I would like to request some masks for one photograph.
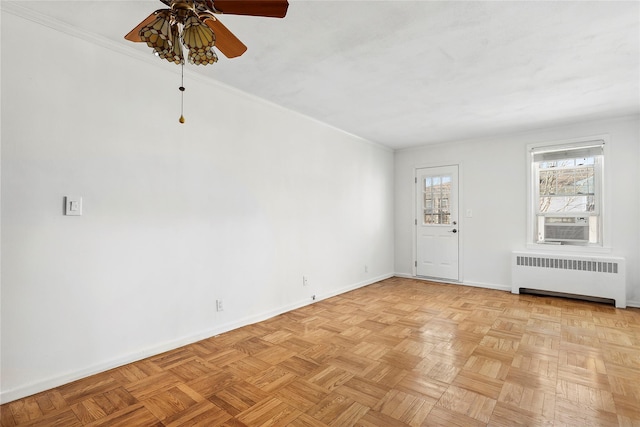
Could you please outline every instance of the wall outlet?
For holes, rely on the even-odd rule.
[[[221,312],[219,311],[223,311],[223,301],[219,299],[217,300],[216,301],[216,311]]]
[[[316,295],[312,295],[311,299],[312,297],[312,300],[316,300]]]
[[[368,273],[368,267],[366,264],[364,267],[364,272],[367,273]]]
[[[308,286],[308,278],[307,276],[303,276],[303,286]]]

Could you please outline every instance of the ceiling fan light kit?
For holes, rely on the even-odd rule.
[[[183,33],[183,40],[185,45],[189,50],[189,62],[197,65],[204,64],[202,65],[212,64],[218,60],[217,56],[212,49],[215,43],[215,33],[196,16],[192,14],[185,23]]]
[[[163,59],[180,64],[183,62],[183,57],[182,48],[179,39],[180,35],[177,25],[171,25],[169,14],[165,11],[160,11],[156,14],[156,18],[149,24],[143,27],[140,31],[140,39],[153,49],[156,55]]]
[[[156,10],[126,35],[125,39],[134,42],[145,42],[154,52],[156,56],[184,67],[184,58],[183,47],[188,50],[187,58],[189,63],[197,65],[208,65],[219,61],[214,46],[229,58],[240,56],[247,50],[246,46],[212,14],[231,14],[281,18],[285,16],[288,8],[288,0],[160,0],[170,8]],[[184,94],[184,86],[180,85],[180,92]],[[184,123],[184,118],[181,113],[180,123]]]

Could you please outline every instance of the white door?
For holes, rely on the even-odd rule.
[[[417,204],[416,231],[417,235],[416,264],[416,275],[446,280],[459,281],[458,267],[459,245],[458,206],[458,165],[416,169],[416,190]]]

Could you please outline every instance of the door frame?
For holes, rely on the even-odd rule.
[[[433,281],[436,282],[460,284],[464,281],[463,273],[464,271],[463,250],[465,238],[466,215],[462,213],[466,211],[463,207],[463,166],[461,162],[441,162],[437,163],[431,163],[414,165],[413,170],[413,181],[410,187],[412,192],[413,221],[412,228],[412,259],[411,261],[413,278]],[[459,232],[458,243],[458,281],[449,280],[447,281],[417,275],[417,212],[418,206],[416,194],[417,194],[417,188],[418,170],[428,168],[447,167],[449,166],[457,166],[458,170],[458,228]]]

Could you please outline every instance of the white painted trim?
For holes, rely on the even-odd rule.
[[[611,143],[609,134],[594,135],[560,140],[530,143],[526,145],[525,159],[526,157],[527,185],[526,189],[527,193],[527,230],[526,234],[527,238],[526,245],[527,249],[555,252],[561,252],[568,251],[585,254],[594,253],[611,253],[611,216],[605,211],[607,206],[611,191],[611,186],[607,164],[610,160],[610,147]],[[602,182],[598,184],[600,188],[601,194],[599,206],[600,208],[600,216],[602,220],[602,232],[603,238],[602,245],[598,246],[586,246],[588,247],[567,245],[555,246],[535,243],[533,233],[534,209],[535,203],[534,199],[535,195],[532,189],[534,177],[534,171],[532,167],[531,153],[533,149],[538,148],[556,146],[564,146],[596,140],[600,140],[604,142],[603,150],[604,152],[604,163],[602,171]]]
[[[417,276],[411,276],[406,274],[400,273],[396,273],[395,276],[399,277],[415,279],[416,280],[438,283],[464,286],[481,288],[495,290],[511,292],[511,287],[505,285],[491,284],[479,282],[460,282],[446,281],[434,278],[425,277]]]
[[[359,282],[354,284],[329,293],[320,295],[320,296],[316,295],[316,302],[336,296],[367,286],[372,284],[395,276],[392,272],[375,278],[374,278]],[[299,307],[301,307],[309,304],[304,304]]]
[[[20,4],[16,1],[0,1],[0,8],[2,12],[11,14],[87,42],[113,51],[164,69],[172,64],[161,60],[149,53],[143,53],[130,43],[117,42],[105,37],[70,25]],[[190,67],[185,67],[184,74],[190,79],[234,94],[255,101],[273,108],[303,117],[307,120],[317,123],[353,138],[359,142],[387,152],[394,152],[394,149],[379,143],[371,141],[299,112],[284,107],[216,80],[190,70]],[[151,6],[150,11],[154,10]]]
[[[307,299],[272,310],[220,325],[214,328],[205,330],[149,348],[113,359],[79,370],[51,377],[9,390],[5,390],[0,393],[0,405],[47,390],[96,374],[147,358],[227,332],[272,318],[279,315],[314,303],[326,299],[393,277],[395,275],[390,273],[356,283],[332,292],[323,295],[315,301]]]
[[[394,276],[397,277],[426,281],[440,283],[459,285],[482,288],[503,291],[507,292],[511,292],[511,286],[478,282],[463,282],[459,283],[445,282],[439,280],[422,277],[414,276],[404,273],[395,273]],[[640,308],[640,300],[626,300],[626,308]]]
[[[542,132],[562,132],[570,128],[573,133],[572,128],[577,125],[582,125],[586,122],[584,118],[565,123],[547,126],[543,124],[538,127],[520,131],[508,130],[491,134],[461,139],[446,139],[424,144],[395,149],[397,153],[417,151],[423,151],[426,147],[433,148],[445,147],[450,148],[460,148],[470,143],[479,144],[507,139],[527,139],[534,138],[538,141],[538,135]],[[614,124],[638,119],[638,113],[628,113],[617,116],[604,117],[594,120],[597,122],[610,124]]]
[[[527,243],[526,249],[537,252],[549,252],[550,254],[569,253],[586,255],[593,254],[611,254],[613,251],[611,247],[599,247],[593,246],[587,247],[583,246],[563,245],[550,245],[531,243]]]
[[[629,307],[636,308],[640,308],[640,300],[627,300],[626,302],[627,308],[631,308]]]
[[[468,286],[489,289],[502,291],[511,292],[511,286],[502,285],[498,284],[485,283],[481,282],[465,282],[461,284]]]
[[[413,261],[412,266],[412,273],[414,278],[418,277],[416,264],[417,258],[417,224],[414,222],[417,221],[417,179],[418,175],[417,171],[420,169],[456,166],[458,171],[457,184],[458,182],[458,230],[465,226],[463,217],[464,217],[462,208],[463,204],[463,166],[462,162],[440,162],[438,163],[430,163],[426,165],[414,165],[413,170],[414,183],[412,195],[413,203],[414,223],[413,227],[412,240],[413,243],[412,252]],[[463,228],[458,239],[458,277],[461,284],[464,280],[464,261],[463,252],[465,237]]]

